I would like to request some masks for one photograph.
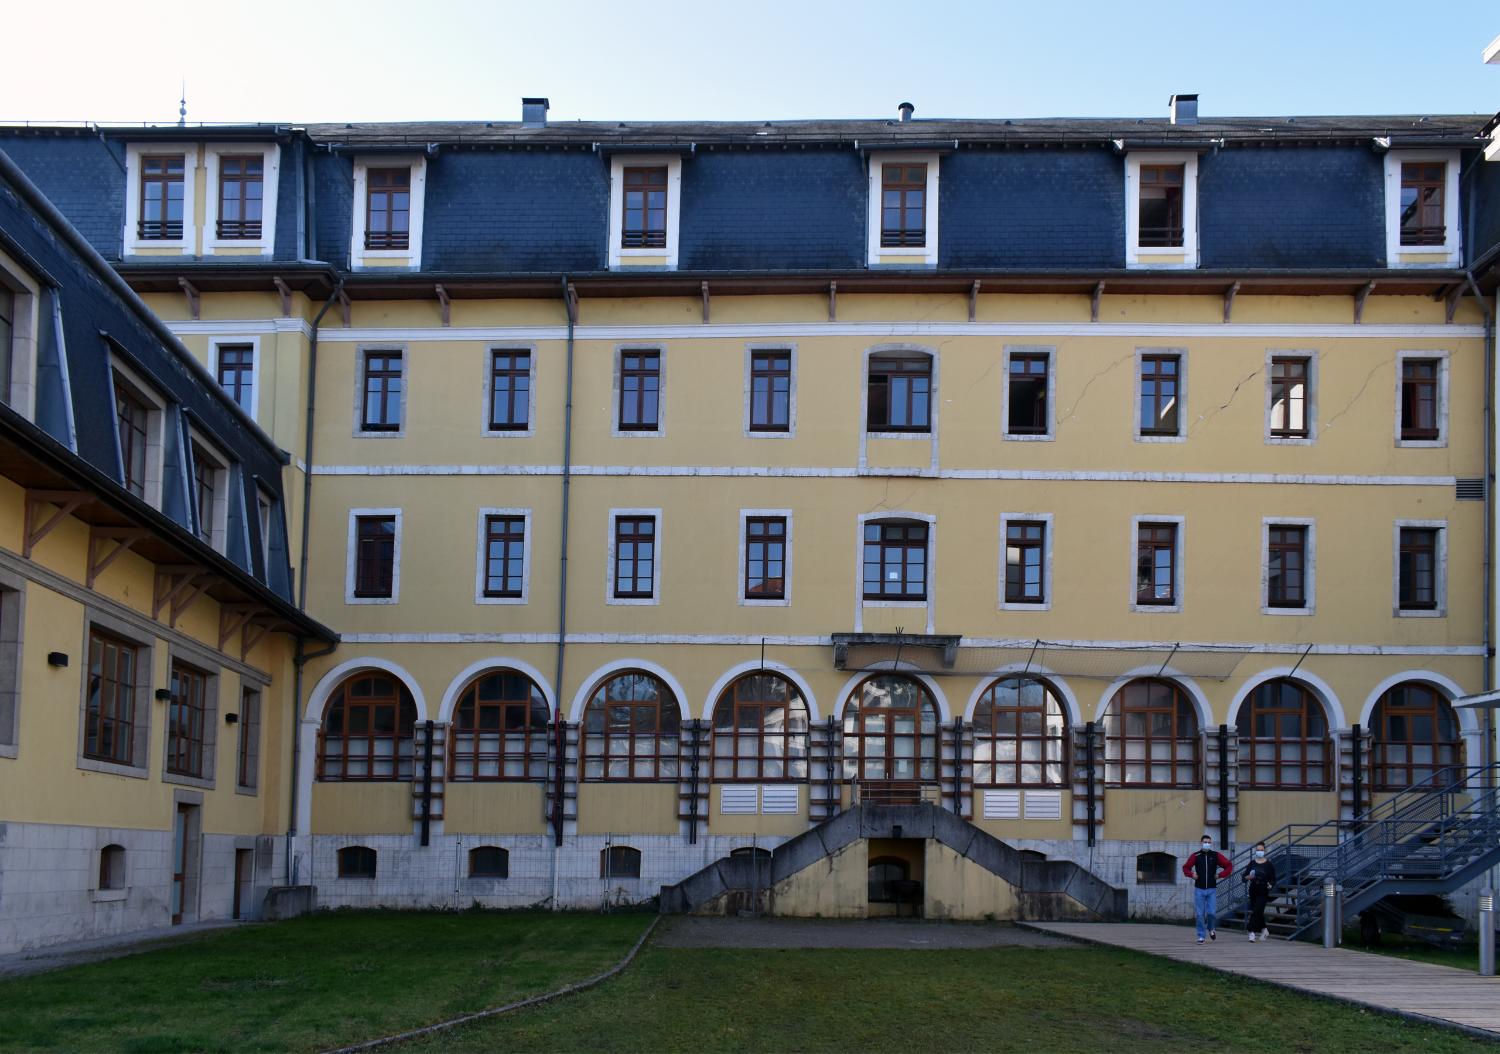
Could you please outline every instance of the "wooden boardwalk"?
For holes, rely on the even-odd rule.
[[[1243,932],[1220,931],[1218,940],[1198,946],[1191,927],[1154,924],[1110,923],[1027,922],[1018,924],[1045,933],[1134,950],[1220,971],[1252,978],[1283,987],[1469,1031],[1500,1040],[1500,977],[1480,977],[1476,972],[1343,948],[1328,950],[1317,944],[1279,940],[1250,943]]]

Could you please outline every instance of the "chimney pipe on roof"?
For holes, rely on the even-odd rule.
[[[900,122],[905,123],[911,120],[915,108],[913,104],[909,102],[903,102],[898,105],[898,110],[900,114]]]
[[[1195,125],[1198,121],[1198,94],[1175,94],[1170,97],[1169,104],[1170,123],[1174,125]]]
[[[548,99],[544,97],[522,97],[522,127],[543,128],[547,126],[547,114],[550,105]]]

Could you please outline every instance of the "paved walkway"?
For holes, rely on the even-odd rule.
[[[1329,950],[1318,944],[1280,940],[1250,943],[1243,932],[1220,931],[1219,940],[1199,946],[1189,926],[1118,923],[1027,922],[1019,925],[1044,933],[1139,951],[1263,981],[1290,989],[1446,1025],[1500,1039],[1500,977],[1480,977],[1473,971],[1340,948]]]
[[[209,921],[135,931],[121,936],[50,945],[0,956],[0,979],[21,976],[111,959],[157,949],[196,939],[214,931],[244,925],[241,921],[213,920]]]
[[[685,948],[759,948],[800,949],[804,948],[935,949],[983,948],[1003,946],[1057,948],[1069,946],[1064,940],[1004,924],[969,924],[919,920],[815,920],[791,918],[743,918],[692,916],[674,917],[653,939],[657,946]]]

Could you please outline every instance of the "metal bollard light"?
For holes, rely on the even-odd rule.
[[[1339,941],[1339,933],[1338,888],[1332,879],[1327,879],[1324,884],[1323,893],[1324,898],[1323,909],[1323,943],[1325,948],[1337,948]]]
[[[1495,937],[1494,890],[1486,886],[1481,891],[1479,898],[1479,975],[1488,977],[1495,975]]]

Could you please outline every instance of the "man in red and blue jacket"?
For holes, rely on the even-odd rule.
[[[1211,836],[1205,834],[1201,841],[1200,850],[1192,854],[1182,867],[1183,874],[1194,881],[1193,893],[1197,943],[1202,945],[1206,939],[1216,939],[1216,887],[1218,882],[1230,876],[1233,870],[1232,862],[1224,855],[1214,850]]]

